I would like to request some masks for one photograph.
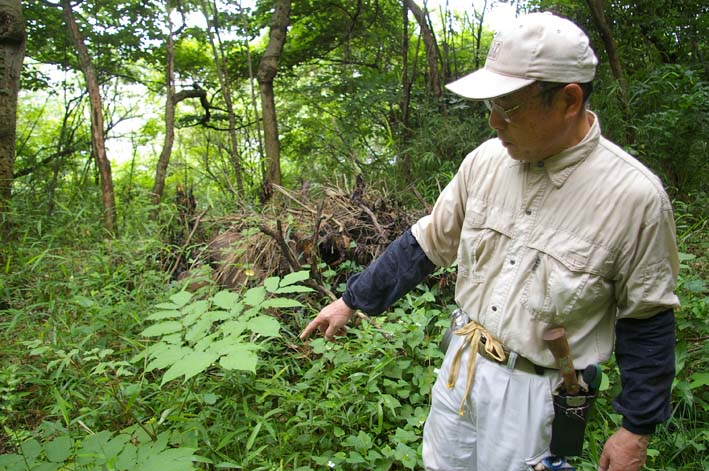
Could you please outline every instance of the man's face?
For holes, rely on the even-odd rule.
[[[498,136],[511,157],[516,160],[531,162],[537,162],[557,153],[567,147],[567,123],[564,118],[563,108],[557,103],[556,96],[558,90],[548,92],[554,94],[554,99],[549,106],[544,105],[539,85],[535,83],[514,93],[492,100],[493,105],[489,117],[489,125],[496,130]],[[510,110],[508,123],[499,109]]]

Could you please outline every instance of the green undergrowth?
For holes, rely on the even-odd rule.
[[[418,287],[374,323],[358,318],[344,340],[331,344],[318,337],[303,343],[297,335],[325,302],[303,285],[307,272],[274,277],[232,293],[207,282],[195,291],[187,291],[187,282],[172,282],[164,266],[165,244],[154,236],[156,227],[127,220],[121,237],[107,240],[89,216],[60,211],[53,220],[34,219],[31,225],[15,218],[2,253],[0,323],[0,470],[182,470],[207,469],[282,470],[336,469],[347,470],[390,470],[421,469],[421,436],[436,370],[442,358],[437,346],[450,310],[452,286],[442,282]],[[709,294],[706,282],[709,276],[706,194],[685,202],[675,202],[681,265],[678,291],[683,305],[677,313],[677,375],[673,387],[672,419],[651,438],[647,468],[653,470],[706,470],[709,435],[707,349]],[[605,382],[587,430],[584,456],[573,461],[579,470],[595,470],[605,440],[621,422],[610,404],[620,385],[616,368],[612,360],[604,366]],[[324,270],[325,279],[340,279]]]

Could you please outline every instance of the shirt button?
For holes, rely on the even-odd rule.
[[[525,211],[526,216],[527,215],[531,215],[532,213],[532,211],[528,209],[528,210]]]
[[[513,265],[515,264],[515,260],[510,260],[510,264]]]
[[[492,306],[492,311],[497,311],[497,307],[496,306]]]

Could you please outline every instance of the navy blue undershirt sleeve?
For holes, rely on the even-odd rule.
[[[655,432],[656,425],[668,419],[670,415],[670,403],[671,387],[675,373],[675,331],[674,314],[671,309],[646,319],[633,319],[629,318],[618,320],[616,327],[616,346],[615,353],[621,376],[622,390],[613,402],[614,409],[623,416],[622,426],[633,433],[646,435]]]
[[[403,234],[388,246],[386,250],[361,273],[353,275],[348,279],[343,300],[350,308],[357,309],[371,315],[376,315],[381,313],[397,300],[421,282],[434,270],[435,266],[428,258],[408,228]]]

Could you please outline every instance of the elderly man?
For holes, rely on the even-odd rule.
[[[464,323],[451,342],[432,393],[432,404],[423,435],[423,461],[428,470],[507,470],[542,469],[549,462],[554,410],[552,397],[561,380],[557,362],[543,340],[551,328],[564,327],[574,366],[578,371],[608,359],[614,348],[622,379],[622,391],[613,404],[622,417],[622,426],[606,441],[599,465],[599,470],[634,471],[645,463],[648,437],[669,415],[670,388],[674,374],[674,308],[679,305],[674,290],[678,261],[671,204],[658,179],[634,158],[602,136],[598,117],[586,107],[597,62],[586,35],[574,23],[546,12],[525,15],[494,38],[484,68],[447,85],[449,90],[468,99],[484,101],[490,112],[489,123],[498,135],[470,153],[439,197],[430,215],[419,220],[362,273],[351,277],[343,297],[324,308],[300,335],[303,339],[317,329],[329,340],[341,333],[357,308],[376,315],[430,274],[434,267],[457,264],[456,300]]]

